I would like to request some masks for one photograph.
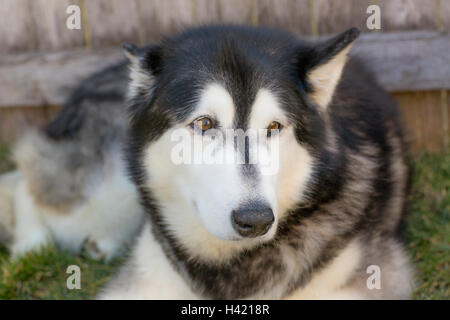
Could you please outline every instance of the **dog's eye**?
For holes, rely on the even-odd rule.
[[[269,124],[268,129],[269,131],[276,130],[281,130],[282,126],[279,122],[275,121],[273,121]]]
[[[203,131],[206,131],[212,128],[213,126],[213,122],[210,118],[206,117],[201,117],[195,120],[194,120],[193,124],[194,128],[197,128]]]
[[[282,129],[282,125],[278,122],[276,121],[272,121],[269,125],[267,129],[267,136],[270,137],[272,136],[274,130],[278,130],[278,132]]]

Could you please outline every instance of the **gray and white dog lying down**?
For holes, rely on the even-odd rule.
[[[142,210],[139,205],[136,188],[128,177],[121,149],[127,126],[128,118],[124,109],[127,83],[127,64],[125,61],[85,79],[68,99],[57,118],[43,130],[33,130],[20,139],[14,150],[14,157],[19,171],[6,174],[0,177],[0,239],[9,245],[12,253],[16,257],[54,241],[61,247],[77,252],[84,248],[95,258],[109,259],[118,253],[125,243],[131,240],[141,224]]]
[[[411,295],[412,269],[398,235],[409,189],[409,169],[407,164],[406,145],[399,113],[394,101],[376,82],[360,62],[348,54],[359,32],[353,29],[318,43],[303,41],[287,33],[272,29],[230,26],[206,26],[187,31],[151,46],[139,48],[129,44],[125,46],[132,64],[131,82],[129,91],[131,119],[127,150],[129,170],[139,191],[147,221],[136,242],[130,259],[99,297],[105,299],[187,299],[206,298],[229,299],[364,299],[368,298],[405,299]]]

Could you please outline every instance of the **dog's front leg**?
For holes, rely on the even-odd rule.
[[[2,174],[0,177],[0,243],[9,244],[12,239],[14,231],[14,195],[18,184],[23,178],[19,171],[13,171],[8,173]]]
[[[36,250],[48,244],[50,240],[50,234],[40,213],[35,204],[34,199],[29,190],[25,180],[23,180],[17,186],[14,197],[14,204],[15,222],[12,247],[11,248],[12,256],[15,258],[31,250]]]

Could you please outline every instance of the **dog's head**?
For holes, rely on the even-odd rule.
[[[139,48],[128,44],[124,46],[131,65],[130,99],[132,116],[129,160],[132,174],[145,198],[152,198],[158,208],[158,222],[193,253],[218,259],[237,248],[246,247],[272,239],[283,216],[303,202],[311,181],[316,151],[326,138],[326,113],[346,61],[351,45],[359,33],[355,28],[319,44],[300,41],[284,33],[272,30],[237,27],[202,27],[165,40],[161,45]]]

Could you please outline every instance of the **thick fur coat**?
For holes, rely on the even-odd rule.
[[[130,259],[116,278],[105,288],[102,298],[200,298],[233,299],[367,298],[404,299],[410,296],[413,273],[398,235],[405,211],[409,187],[409,172],[406,144],[399,112],[393,100],[376,82],[356,57],[347,58],[353,42],[359,33],[354,29],[320,43],[303,41],[285,32],[261,28],[217,26],[193,29],[165,40],[160,44],[139,48],[129,45],[125,47],[131,60],[130,104],[131,126],[126,144],[129,170],[138,189],[148,220],[137,241]],[[173,144],[169,138],[175,129],[195,127],[198,117],[218,130],[233,129],[264,129],[275,120],[279,125],[279,171],[269,177],[262,174],[258,164],[246,164],[226,167],[179,165],[172,164],[169,154]],[[233,223],[234,212],[243,206],[257,215],[262,205],[273,214],[273,223],[264,235],[252,237],[243,236]],[[381,287],[373,289],[368,285],[370,265],[381,269]],[[238,147],[231,147],[233,153],[246,153]],[[265,145],[258,145],[263,151],[269,148]]]

